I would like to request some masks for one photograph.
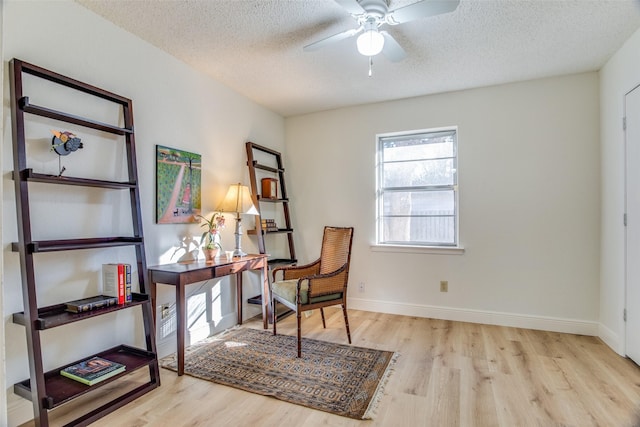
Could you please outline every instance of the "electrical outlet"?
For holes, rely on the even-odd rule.
[[[161,306],[161,319],[166,319],[170,314],[170,305],[168,304],[164,304],[162,305]]]
[[[360,292],[365,292],[365,284],[364,282],[360,282],[358,286],[359,293]]]
[[[448,281],[440,281],[440,292],[448,292]]]

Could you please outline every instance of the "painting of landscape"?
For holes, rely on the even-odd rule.
[[[156,195],[157,199],[156,220],[158,224],[181,223],[198,223],[196,216],[201,213],[201,155],[163,146],[156,145]]]

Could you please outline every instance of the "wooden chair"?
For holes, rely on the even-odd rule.
[[[351,341],[347,311],[347,288],[353,232],[353,227],[344,228],[338,227],[325,227],[324,232],[320,258],[310,264],[299,266],[280,267],[273,270],[273,280],[271,286],[271,292],[273,312],[273,334],[276,335],[277,315],[275,308],[276,300],[297,313],[297,357],[301,357],[301,312],[319,308],[322,317],[323,327],[326,328],[325,318],[323,308],[329,306],[342,305],[348,340],[351,345]],[[282,272],[282,280],[276,281],[276,274]]]

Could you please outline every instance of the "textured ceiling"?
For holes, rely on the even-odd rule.
[[[386,28],[406,50],[408,57],[402,62],[392,63],[381,55],[374,57],[372,77],[368,77],[368,59],[357,52],[355,38],[347,39],[314,52],[303,52],[303,46],[342,31],[358,27],[356,21],[339,5],[332,0],[75,0],[84,6],[260,104],[286,117],[345,106],[389,100],[564,74],[598,70],[640,25],[640,0],[463,0],[454,12]],[[390,10],[412,3],[416,0],[390,0]]]

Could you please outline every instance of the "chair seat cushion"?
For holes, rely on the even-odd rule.
[[[293,304],[296,304],[297,283],[299,279],[292,279],[277,282],[273,282],[271,288],[273,293],[278,296]],[[301,299],[301,304],[315,303],[333,300],[338,300],[342,298],[342,294],[341,292],[312,298],[310,302],[308,296],[308,280],[302,282],[300,295]]]

